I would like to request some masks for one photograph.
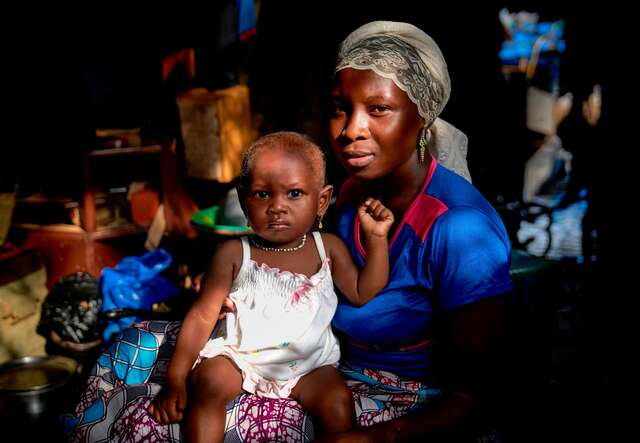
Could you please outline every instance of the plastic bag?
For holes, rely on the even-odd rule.
[[[163,301],[179,292],[179,289],[159,274],[171,265],[172,257],[166,250],[159,248],[140,256],[126,257],[113,268],[106,268],[102,271],[100,284],[103,297],[102,311],[121,308],[151,310],[153,304]],[[125,317],[109,324],[104,328],[103,337],[105,343],[109,343],[112,336],[139,319],[138,317]]]

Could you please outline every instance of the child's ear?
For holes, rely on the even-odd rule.
[[[322,188],[319,196],[318,215],[324,215],[326,212],[330,203],[333,190],[333,185],[327,185]]]

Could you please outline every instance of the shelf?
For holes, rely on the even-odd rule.
[[[120,226],[112,227],[108,227],[98,228],[96,231],[89,233],[91,238],[95,240],[104,240],[108,239],[113,238],[146,233],[146,231],[143,227],[133,224],[127,224]]]
[[[129,224],[121,226],[101,228],[93,232],[88,232],[78,226],[67,224],[44,225],[24,223],[14,225],[15,236],[19,241],[20,247],[24,249],[34,249],[41,251],[47,271],[47,287],[51,288],[59,279],[76,272],[87,272],[98,277],[104,267],[114,267],[126,256],[137,255],[144,250],[144,240],[145,230],[137,225]]]
[[[12,227],[16,228],[31,231],[43,231],[59,233],[82,234],[86,233],[86,231],[80,227],[75,225],[69,224],[45,224],[47,225],[32,223],[14,223]]]
[[[136,147],[113,148],[99,149],[87,152],[83,155],[84,163],[84,170],[85,186],[83,199],[84,215],[84,227],[86,231],[93,233],[99,238],[103,238],[103,235],[98,233],[101,229],[96,226],[96,193],[92,179],[92,171],[93,159],[109,158],[140,155],[156,155],[160,157],[160,169],[159,174],[163,182],[163,192],[171,192],[165,185],[165,178],[162,172],[163,165],[167,160],[171,145],[154,143]],[[131,230],[124,230],[124,235],[128,234]]]
[[[138,255],[143,252],[146,229],[118,215],[114,215],[116,222],[106,225],[98,225],[96,208],[105,198],[102,191],[108,183],[108,177],[102,177],[94,170],[107,166],[115,172],[124,172],[134,181],[141,172],[136,168],[127,168],[135,165],[132,160],[151,165],[157,169],[156,173],[162,186],[163,195],[170,195],[175,190],[167,180],[165,170],[170,170],[175,158],[170,144],[153,142],[144,146],[97,149],[82,154],[84,181],[83,197],[79,202],[65,198],[36,195],[21,200],[25,207],[43,209],[45,205],[57,205],[77,214],[78,224],[72,224],[66,219],[39,220],[44,223],[30,223],[32,219],[15,220],[13,226],[19,247],[41,250],[47,273],[47,287],[50,288],[61,278],[75,272],[87,272],[98,277],[104,267],[114,267],[126,256]],[[158,156],[159,163],[152,159],[148,162],[149,156]],[[21,220],[27,223],[16,223]]]
[[[148,146],[134,147],[112,148],[100,149],[87,152],[83,154],[85,158],[98,158],[129,155],[135,155],[156,154],[162,151],[162,145],[146,145]]]
[[[102,240],[130,235],[141,234],[147,231],[144,228],[134,224],[126,224],[118,226],[108,227],[102,227],[92,232],[88,232],[78,226],[70,224],[56,224],[44,225],[29,223],[18,223],[13,226],[18,229],[29,231],[38,231],[65,234],[85,235],[92,240]]]
[[[55,197],[49,196],[42,194],[34,194],[27,197],[20,198],[16,200],[16,204],[24,203],[29,204],[41,205],[46,204],[52,204],[59,205],[67,209],[79,207],[79,203],[77,200],[67,197]]]

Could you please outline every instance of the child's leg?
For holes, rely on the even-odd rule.
[[[190,395],[185,420],[187,438],[191,442],[222,442],[224,437],[225,419],[225,406],[227,402],[233,399],[241,392],[242,382],[241,372],[230,359],[222,356],[203,360],[192,373]]]
[[[332,366],[323,366],[302,377],[291,392],[291,397],[297,401],[314,416],[318,419],[322,433],[329,434],[344,431],[353,427],[355,420],[354,400],[351,391],[346,385],[341,374]]]

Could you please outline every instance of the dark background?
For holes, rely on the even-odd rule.
[[[617,427],[618,407],[610,393],[622,391],[627,381],[622,375],[622,315],[629,301],[629,278],[633,254],[633,186],[624,179],[633,176],[634,127],[629,118],[630,91],[635,83],[627,79],[629,54],[623,46],[630,33],[624,10],[610,1],[592,7],[534,1],[480,2],[367,1],[261,1],[257,34],[250,43],[225,45],[227,1],[207,6],[153,6],[141,11],[109,6],[97,11],[44,9],[19,13],[5,41],[13,48],[3,65],[7,97],[5,118],[7,137],[0,153],[0,191],[15,186],[25,195],[35,191],[79,193],[81,189],[80,154],[93,148],[95,128],[140,126],[145,136],[170,139],[179,135],[174,95],[189,86],[226,87],[238,80],[238,70],[249,79],[253,112],[262,116],[262,132],[285,129],[303,131],[327,147],[323,123],[325,100],[337,45],[353,28],[376,19],[407,21],[428,32],[440,46],[449,66],[453,92],[442,116],[469,136],[469,164],[474,183],[492,203],[520,196],[524,163],[533,152],[532,137],[524,126],[525,83],[522,79],[505,84],[497,56],[503,36],[497,12],[503,7],[540,13],[541,20],[564,19],[567,50],[562,57],[561,92],[574,92],[573,111],[559,130],[567,149],[574,153],[575,185],[590,189],[590,222],[598,230],[598,268],[587,284],[589,329],[572,370],[573,381],[560,397],[551,395],[540,404],[539,425],[553,434],[546,441],[592,434],[591,426],[597,422],[597,435],[607,435]],[[199,73],[191,84],[179,76],[162,83],[159,61],[174,49],[196,47]],[[598,128],[588,128],[580,118],[580,107],[595,83],[602,85],[603,113]],[[343,172],[332,163],[329,173],[334,183],[343,179]],[[553,425],[565,423],[562,432],[553,430]]]
[[[521,192],[524,162],[533,154],[532,135],[524,126],[526,85],[521,75],[507,85],[501,74],[498,53],[503,37],[497,11],[506,6],[510,11],[526,10],[539,13],[541,21],[564,19],[567,49],[561,60],[561,93],[572,91],[575,97],[572,112],[559,129],[566,148],[574,154],[574,188],[588,187],[591,197],[590,221],[601,232],[600,248],[614,260],[625,251],[617,248],[625,238],[607,238],[628,231],[615,225],[629,219],[622,215],[631,202],[624,179],[633,175],[629,137],[622,136],[634,113],[625,111],[633,102],[630,63],[632,52],[625,50],[630,35],[629,14],[614,2],[592,7],[540,1],[477,2],[471,5],[459,2],[331,0],[319,1],[261,1],[257,35],[248,43],[233,43],[233,28],[228,26],[232,1],[225,0],[206,6],[196,5],[126,8],[101,4],[93,10],[39,7],[10,16],[17,26],[5,28],[10,49],[2,70],[8,74],[6,109],[7,138],[0,158],[4,166],[0,179],[0,188],[11,188],[17,181],[23,194],[45,189],[50,192],[80,192],[79,153],[93,148],[95,128],[140,127],[144,136],[167,139],[180,137],[174,96],[189,86],[226,87],[238,80],[238,71],[248,79],[254,113],[262,117],[261,132],[285,129],[305,132],[327,147],[323,112],[337,45],[347,34],[361,24],[378,19],[408,21],[427,31],[439,44],[447,60],[452,81],[452,95],[441,116],[465,132],[469,138],[469,165],[475,185],[493,202],[518,198]],[[160,60],[178,48],[196,47],[197,76],[191,84],[177,74],[166,83],[160,78]],[[596,83],[603,85],[603,115],[597,128],[589,128],[580,117],[581,104]],[[337,186],[345,173],[333,161],[328,171]]]
[[[532,153],[524,124],[524,87],[517,78],[508,86],[500,74],[498,53],[503,36],[497,13],[503,5],[511,11],[527,10],[538,12],[543,20],[564,19],[567,50],[562,58],[561,92],[572,91],[576,99],[571,116],[579,116],[579,106],[596,82],[603,85],[604,105],[602,127],[615,120],[615,83],[611,68],[617,64],[616,51],[625,29],[616,27],[615,10],[580,8],[535,1],[483,2],[478,6],[454,2],[366,1],[324,1],[302,2],[262,0],[256,37],[249,43],[220,47],[234,30],[227,29],[228,1],[213,2],[214,6],[151,8],[147,11],[106,8],[92,13],[85,11],[53,11],[24,16],[25,27],[12,34],[19,47],[18,63],[6,65],[5,71],[17,77],[16,85],[10,83],[9,94],[16,94],[19,103],[12,116],[26,131],[20,133],[25,148],[20,150],[18,168],[9,170],[29,186],[67,186],[59,176],[74,175],[75,167],[65,166],[92,145],[94,128],[141,127],[149,136],[176,136],[179,129],[171,108],[176,92],[187,85],[179,79],[162,83],[159,66],[162,57],[178,48],[193,47],[197,49],[198,76],[190,86],[225,87],[233,82],[233,76],[224,73],[239,67],[246,71],[251,89],[253,109],[263,115],[263,131],[284,129],[303,130],[326,144],[322,112],[337,44],[355,27],[375,19],[408,21],[427,31],[439,43],[448,63],[453,87],[451,98],[442,115],[469,135],[469,161],[475,184],[490,197],[500,194],[515,195],[520,192],[523,163]],[[580,157],[589,157],[587,169],[596,155],[592,146],[583,147],[584,140],[574,140],[578,132],[565,127],[566,144]]]

